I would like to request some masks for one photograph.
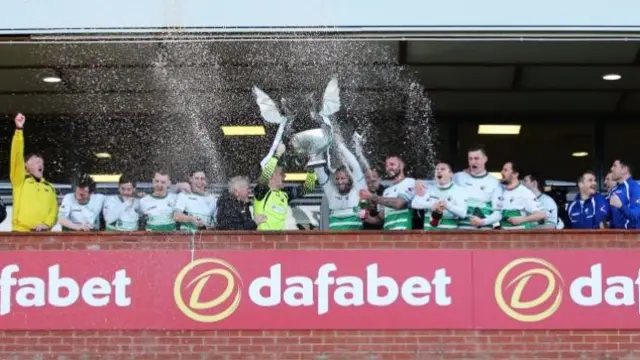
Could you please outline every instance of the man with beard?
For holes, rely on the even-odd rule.
[[[360,198],[367,201],[373,201],[379,205],[379,214],[375,217],[371,217],[365,220],[374,223],[384,223],[383,230],[412,230],[413,212],[410,206],[415,193],[415,180],[411,178],[407,178],[404,171],[405,165],[403,160],[398,156],[388,156],[385,162],[385,168],[387,176],[392,182],[391,186],[384,190],[383,196],[379,196],[371,193],[367,188],[360,191]]]
[[[287,215],[290,201],[304,196],[314,190],[317,178],[314,172],[308,172],[302,187],[288,188],[284,188],[284,172],[281,166],[277,163],[286,150],[286,146],[281,142],[277,147],[275,154],[268,159],[264,164],[258,183],[254,189],[254,202],[253,206],[255,215],[265,215],[267,220],[258,225],[258,230],[284,230],[286,225]]]
[[[61,226],[63,231],[98,231],[100,228],[100,218],[105,200],[105,195],[95,193],[96,185],[92,178],[88,174],[83,174],[74,183],[74,191],[64,196],[59,210],[58,221]]]
[[[362,169],[356,157],[347,148],[344,144],[338,143],[338,149],[346,165],[338,168],[335,172],[333,181],[330,180],[327,169],[323,168],[316,168],[315,171],[320,184],[328,201],[330,211],[329,224],[329,229],[339,231],[356,230],[360,230],[363,222],[358,213],[359,199],[358,193],[367,186],[364,177]]]
[[[181,192],[177,197],[173,215],[175,220],[179,225],[181,230],[190,231],[204,230],[213,227],[217,205],[217,197],[212,194],[206,194],[206,187],[207,181],[205,172],[202,170],[195,170],[190,173],[189,178],[191,193]]]
[[[10,178],[12,189],[13,208],[12,213],[12,231],[20,232],[39,231],[48,231],[55,225],[58,212],[58,205],[56,191],[52,184],[46,181],[43,176],[44,164],[42,156],[35,154],[24,154],[24,138],[23,129],[26,119],[23,114],[18,114],[14,120],[16,129],[11,143],[10,162]]]
[[[582,174],[578,180],[578,186],[579,192],[573,202],[571,202],[568,208],[568,214],[570,222],[570,228],[575,229],[604,229],[609,213],[609,206],[606,200],[601,194],[597,193],[596,175],[591,171],[587,171]]]
[[[500,223],[501,228],[507,230],[512,230],[529,229],[533,228],[535,223],[546,220],[547,215],[540,203],[532,192],[520,183],[519,178],[519,169],[514,162],[506,162],[503,167],[501,172],[502,178],[502,190],[495,193],[499,196],[493,201],[497,205],[496,210],[500,211],[501,218]]]
[[[105,222],[106,231],[137,231],[139,228],[139,201],[136,197],[135,191],[136,185],[134,180],[124,175],[119,178],[118,194],[106,197],[103,209],[103,214]]]
[[[629,162],[622,160],[616,160],[611,167],[612,178],[617,184],[612,191],[609,199],[609,203],[611,208],[611,228],[616,229],[640,229],[640,185],[632,177],[632,170]]]
[[[452,182],[453,173],[451,167],[448,163],[440,162],[435,167],[436,186],[427,187],[423,181],[416,181],[416,195],[413,199],[411,205],[413,209],[425,209],[424,230],[446,230],[457,229],[459,220],[466,217],[466,198],[464,190],[460,187]]]
[[[533,192],[543,209],[543,210],[547,212],[547,216],[545,221],[541,221],[533,226],[536,229],[564,229],[564,224],[560,218],[557,204],[552,197],[544,193],[544,187],[545,181],[539,174],[533,173],[528,173],[523,180],[523,185]]]
[[[461,187],[465,190],[467,197],[467,217],[461,220],[459,225],[461,229],[490,229],[498,224],[501,215],[496,209],[492,199],[498,198],[496,194],[501,191],[500,182],[494,177],[487,172],[486,165],[488,158],[484,150],[480,147],[475,147],[468,150],[468,169],[455,174],[453,178],[454,183]]]

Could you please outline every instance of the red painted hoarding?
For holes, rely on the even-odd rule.
[[[523,251],[473,251],[473,286],[474,326],[481,329],[640,329],[640,277],[640,252],[632,250],[527,250]]]
[[[176,251],[4,252],[0,256],[0,329],[384,329],[640,329],[639,301],[640,291],[638,251],[629,250],[573,250],[525,251],[485,250],[469,251],[447,250],[327,250],[323,251],[206,251],[193,253]]]
[[[472,307],[472,253],[468,251],[405,251],[367,250],[337,251],[213,251],[192,253],[175,251],[3,252],[0,256],[0,329],[443,329],[473,328]]]

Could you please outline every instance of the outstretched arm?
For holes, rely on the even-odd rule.
[[[284,120],[280,123],[279,127],[268,154],[266,155],[260,163],[261,167],[264,168],[269,160],[273,157],[272,156],[280,150],[280,146],[284,146],[282,143],[282,137],[283,137],[287,122],[285,117]],[[283,150],[280,155],[285,151]]]
[[[18,114],[15,119],[16,129],[11,143],[10,164],[10,180],[13,187],[16,187],[20,185],[24,179],[26,175],[24,157],[24,145],[23,126],[26,118],[21,114]]]
[[[360,164],[355,156],[344,144],[340,143],[338,146],[340,152],[348,166],[350,168],[354,178],[353,181],[355,183],[360,183],[364,182],[364,174]]]

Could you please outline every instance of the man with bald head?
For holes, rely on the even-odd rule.
[[[385,162],[385,168],[387,177],[393,184],[384,190],[383,197],[372,193],[367,189],[360,190],[360,198],[368,201],[372,201],[378,204],[379,208],[379,212],[377,216],[373,217],[367,217],[364,221],[374,223],[383,223],[384,230],[412,230],[413,212],[410,205],[415,193],[415,179],[405,177],[405,162],[398,156],[388,156]]]

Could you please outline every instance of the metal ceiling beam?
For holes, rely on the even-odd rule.
[[[603,63],[591,63],[587,64],[583,63],[557,62],[493,62],[409,62],[402,64],[411,67],[511,67],[515,66],[528,67],[578,67],[582,68],[599,67],[625,67],[634,66],[634,61],[613,63],[609,62]],[[35,70],[48,69],[55,67],[66,69],[85,69],[89,70],[112,69],[152,69],[156,66],[149,63],[139,64],[83,64],[67,65],[63,64],[47,65],[18,65],[4,66],[0,65],[0,70],[27,70],[31,69]],[[268,67],[274,65],[271,63],[246,63],[235,61],[223,61],[219,62],[186,64],[169,64],[168,68],[201,68],[206,69],[214,67],[237,67],[241,68]],[[327,62],[327,64],[349,66],[356,66],[364,68],[391,67],[398,66],[395,61],[396,60],[387,62],[373,62],[369,63],[345,62]],[[319,64],[311,62],[291,62],[287,65],[297,67],[308,67],[317,68]],[[278,63],[281,68],[286,63]]]

